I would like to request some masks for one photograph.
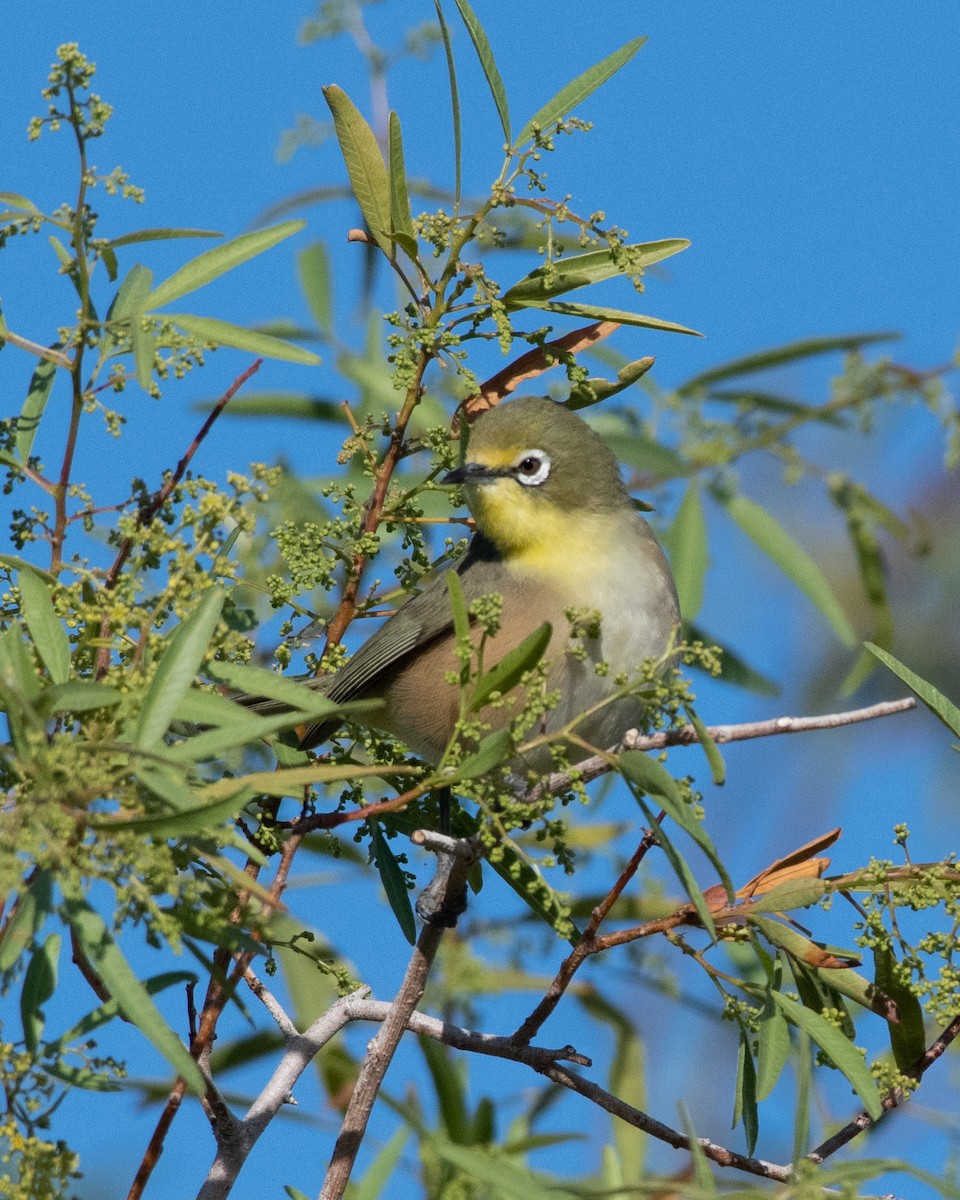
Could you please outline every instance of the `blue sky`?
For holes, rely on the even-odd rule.
[[[956,51],[960,12],[953,0],[784,6],[753,0],[727,5],[657,2],[574,4],[474,0],[492,42],[517,126],[570,78],[639,33],[648,44],[579,114],[595,122],[592,135],[568,139],[549,168],[554,193],[571,192],[581,210],[603,209],[636,240],[683,236],[694,244],[652,279],[638,308],[704,331],[702,340],[624,329],[616,345],[632,357],[656,355],[656,378],[665,388],[727,359],[809,335],[897,329],[896,360],[920,368],[947,362],[957,343],[960,204]],[[326,118],[320,85],[338,82],[365,111],[369,104],[358,54],[346,39],[299,47],[295,34],[310,10],[306,0],[118,6],[109,14],[89,0],[44,3],[43,19],[8,21],[0,37],[6,65],[0,79],[0,189],[22,192],[46,208],[73,194],[73,166],[63,134],[28,145],[24,132],[57,43],[75,39],[98,65],[97,88],[117,109],[94,161],[105,170],[120,162],[148,196],[144,208],[104,200],[103,223],[113,233],[143,225],[206,226],[236,236],[270,205],[303,188],[343,180],[342,161],[333,141],[279,164],[276,147],[299,113]],[[957,782],[956,759],[930,719],[917,715],[913,748],[874,730],[832,735],[846,748],[815,764],[801,748],[771,742],[730,752],[731,782],[718,798],[714,837],[754,869],[834,822],[847,825],[852,854],[891,852],[889,830],[907,800]],[[786,684],[782,703],[706,688],[707,720],[735,720],[790,710],[802,701],[797,686],[830,634],[745,548],[720,540],[705,615]],[[310,231],[212,288],[200,311],[241,322],[307,314],[291,273],[294,253],[312,237],[326,237],[334,253],[339,311],[349,315],[357,251],[343,242],[355,211],[342,203],[309,212]],[[178,458],[199,420],[191,405],[222,390],[247,363],[242,355],[225,351],[157,404],[129,391],[129,433],[112,471],[148,476]],[[848,441],[827,446],[836,467],[859,473],[899,510],[940,477],[941,448],[932,419],[915,409],[881,423],[883,436],[863,448]],[[403,121],[408,173],[450,183],[453,161],[445,71],[436,53],[428,63],[407,60],[390,76],[390,101]],[[0,255],[0,295],[10,328],[44,343],[72,308],[67,284],[50,280],[49,249],[41,239],[20,240]],[[312,427],[305,436],[288,424],[223,422],[195,464],[210,475],[284,453],[300,470],[321,470],[333,452]],[[465,114],[465,190],[483,187],[499,170],[500,134],[481,73],[452,12]],[[800,539],[817,542],[817,520],[770,472],[750,481]],[[434,7],[420,0],[389,0],[368,10],[371,33],[389,45],[406,22],[431,21]],[[315,373],[284,364],[266,364],[257,386],[331,392],[343,386],[328,363]],[[932,799],[915,813],[920,858],[935,858],[956,835],[957,821]],[[768,382],[812,402],[824,401],[837,360],[792,367]],[[10,346],[0,356],[1,416],[18,410],[31,364]],[[200,242],[145,247],[141,255],[160,275],[171,272]],[[139,1156],[151,1120],[123,1111],[131,1133],[119,1177]],[[179,1191],[176,1160],[161,1167],[153,1196],[192,1194],[193,1179]],[[90,483],[101,480],[103,445],[94,439],[79,449]],[[260,1173],[253,1163],[237,1197],[269,1195]],[[197,1135],[190,1172],[205,1163],[203,1119],[184,1116]],[[684,1019],[655,1014],[646,1028],[681,1037]],[[935,1158],[942,1148],[920,1124],[914,1142]],[[870,1146],[870,1152],[907,1153],[903,1136]],[[346,324],[345,338],[359,344],[363,332]],[[94,1165],[99,1132],[88,1138]]]

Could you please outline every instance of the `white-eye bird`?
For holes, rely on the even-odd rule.
[[[462,486],[477,528],[466,554],[455,566],[467,605],[485,594],[498,593],[503,600],[500,630],[485,644],[484,661],[488,669],[546,621],[553,631],[543,660],[549,664],[547,687],[560,693],[560,705],[545,714],[540,732],[555,732],[612,694],[618,672],[633,676],[644,658],[664,658],[677,638],[680,618],[676,589],[667,560],[647,522],[636,511],[620,476],[617,461],[603,439],[572,411],[544,397],[522,397],[483,413],[471,428],[465,462],[441,481]],[[391,616],[334,676],[315,676],[315,684],[333,702],[375,698],[383,702],[363,722],[389,731],[425,759],[436,764],[452,736],[460,709],[460,688],[447,682],[448,672],[459,670],[450,594],[442,572]],[[608,748],[639,722],[644,705],[637,697],[622,697],[592,713],[576,727],[578,734],[595,747]],[[598,611],[599,634],[580,641],[586,656],[570,653],[568,609]],[[340,722],[322,718],[303,731],[301,747],[313,747],[333,733]],[[479,718],[495,729],[507,724],[517,709],[506,706],[482,710]],[[550,760],[544,753],[524,760],[524,766],[543,770]],[[610,665],[607,674],[596,671],[601,661]]]

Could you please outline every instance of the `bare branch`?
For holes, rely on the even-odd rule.
[[[877,1121],[863,1110],[846,1125],[808,1154],[807,1158],[818,1165],[875,1123]],[[956,1017],[910,1068],[907,1073],[919,1082],[923,1074],[945,1051],[960,1033],[960,1017]],[[902,1087],[893,1087],[882,1099],[883,1115],[908,1099],[910,1093]]]
[[[831,730],[916,709],[916,700],[912,696],[857,709],[818,716],[804,717],[781,716],[761,721],[732,725],[709,726],[708,732],[715,743],[721,744],[783,734]],[[637,731],[628,731],[623,743],[604,753],[583,760],[576,765],[577,779],[587,783],[611,770],[611,756],[626,750],[660,750],[675,746],[691,745],[700,741],[695,728],[689,724],[679,728],[643,736]],[[570,774],[554,772],[536,787],[529,798],[534,800],[543,794],[564,791],[571,786]]]

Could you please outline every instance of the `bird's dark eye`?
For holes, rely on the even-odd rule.
[[[527,486],[536,486],[543,483],[548,477],[551,467],[551,461],[548,455],[539,449],[531,451],[525,451],[519,456],[513,469],[515,476],[519,482]]]

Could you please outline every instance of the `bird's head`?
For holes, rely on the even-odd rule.
[[[611,516],[630,511],[630,498],[620,478],[617,461],[601,437],[573,412],[544,397],[521,397],[485,412],[472,427],[465,462],[445,477],[444,484],[462,484],[479,532],[489,539],[504,557],[540,555],[546,550],[562,555],[578,528],[594,527]]]

